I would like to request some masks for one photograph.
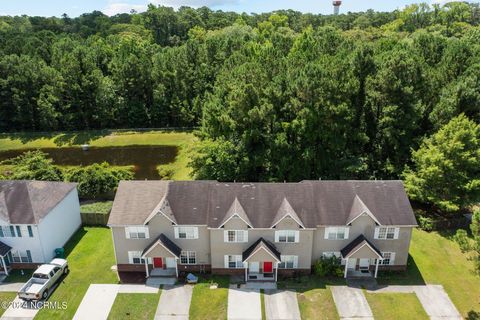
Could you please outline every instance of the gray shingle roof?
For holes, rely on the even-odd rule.
[[[289,204],[306,228],[314,228],[320,225],[345,225],[352,215],[357,213],[359,207],[355,197],[360,198],[363,203],[382,225],[417,225],[413,212],[401,181],[303,181],[299,183],[224,183],[212,181],[129,181],[120,183],[109,220],[109,225],[127,225],[142,224],[164,197],[168,201],[171,212],[179,225],[207,225],[211,227],[220,227],[236,199],[254,228],[270,228],[281,211],[285,209],[284,199],[288,199]]]
[[[0,241],[0,256],[5,256],[11,249],[12,248],[8,245]]]
[[[12,224],[37,224],[76,187],[76,183],[53,182],[43,181],[10,180],[0,181],[0,219]]]
[[[378,248],[376,248],[374,244],[372,244],[363,234],[361,235],[360,235],[351,242],[341,250],[341,254],[343,258],[344,258],[350,254],[366,244],[367,244],[382,258],[382,254]]]
[[[179,247],[173,242],[165,235],[162,233],[152,242],[146,247],[142,253],[142,256],[146,254],[146,252],[159,243],[162,245],[171,252],[177,257],[181,257],[180,256],[182,249]]]
[[[245,262],[257,249],[262,248],[263,248],[271,253],[270,254],[276,257],[279,261],[281,260],[281,256],[280,252],[276,249],[275,245],[269,241],[264,239],[265,238],[261,237],[244,251],[242,254],[242,261]]]

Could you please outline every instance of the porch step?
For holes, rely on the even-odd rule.
[[[148,277],[146,281],[146,286],[155,287],[157,287],[161,285],[173,285],[176,283],[177,279],[174,277]]]

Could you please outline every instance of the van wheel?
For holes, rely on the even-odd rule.
[[[49,295],[48,290],[48,289],[44,291],[42,295],[42,297],[45,301],[47,299]]]
[[[69,272],[69,271],[68,267],[65,268],[63,273],[65,274],[63,275],[67,275]]]

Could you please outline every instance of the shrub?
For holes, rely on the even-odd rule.
[[[13,173],[9,178],[16,180],[30,180],[53,181],[63,181],[63,176],[62,172],[58,167],[54,165],[52,159],[47,158],[47,154],[38,150],[36,151],[28,151],[15,158],[4,161],[5,164],[10,164],[14,166]]]
[[[458,244],[460,248],[463,253],[467,252],[471,250],[470,239],[469,241],[468,235],[466,231],[462,229],[458,229],[456,233],[453,238]]]
[[[434,230],[435,226],[434,219],[430,217],[420,216],[417,217],[417,218],[419,226],[422,230],[429,232]]]
[[[168,166],[162,166],[158,167],[158,173],[160,177],[161,180],[171,180],[175,172],[176,171],[172,168]]]
[[[325,276],[334,276],[339,277],[343,276],[343,272],[341,264],[341,259],[338,258],[334,256],[330,257],[322,257],[317,260],[314,265],[314,271],[316,275],[324,277]]]
[[[74,182],[78,183],[78,189],[80,197],[85,198],[95,198],[99,196],[110,192],[114,192],[117,187],[120,180],[131,180],[133,177],[131,170],[120,168],[113,168],[107,163],[103,163],[101,164],[94,164],[89,166],[71,169],[66,171],[65,176],[66,180],[70,182]]]

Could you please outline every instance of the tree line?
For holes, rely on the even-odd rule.
[[[444,6],[420,4],[385,13],[372,11],[343,14],[337,16],[305,14],[289,10],[263,14],[241,14],[183,7],[178,10],[150,5],[145,13],[121,14],[110,18],[97,11],[77,18],[0,17],[0,131],[36,130],[59,130],[134,127],[201,127],[197,133],[201,140],[191,165],[197,178],[245,181],[297,181],[305,179],[378,179],[401,178],[408,174],[421,174],[422,152],[412,155],[412,149],[429,148],[424,139],[438,133],[448,124],[456,128],[462,123],[480,123],[480,4],[452,2]],[[478,178],[478,170],[468,168],[469,175]],[[443,208],[457,208],[457,204],[438,204]],[[423,201],[436,201],[424,194]],[[410,177],[412,184],[420,182]]]

